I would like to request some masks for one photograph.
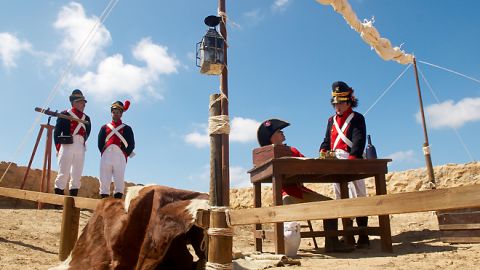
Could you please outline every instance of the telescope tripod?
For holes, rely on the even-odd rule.
[[[44,157],[43,163],[42,174],[39,189],[40,192],[44,192],[49,193],[50,180],[51,170],[51,163],[52,143],[52,139],[54,126],[50,125],[51,116],[50,118],[49,116],[47,124],[41,124],[39,132],[37,136],[36,142],[32,152],[30,160],[20,187],[20,189],[23,189],[31,167],[34,158],[40,141],[42,137],[43,131],[46,130],[47,137],[46,139]],[[38,202],[38,209],[42,209],[44,205],[40,202]]]

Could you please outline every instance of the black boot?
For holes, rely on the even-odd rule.
[[[361,233],[360,232],[359,237],[356,246],[356,247],[360,249],[364,248],[368,248],[370,245],[368,234],[366,231]],[[357,217],[356,220],[357,226],[360,227],[367,228],[368,224],[368,217]]]
[[[76,197],[78,194],[79,189],[70,189],[69,192],[70,196],[72,196]]]
[[[123,195],[123,193],[118,192],[114,194],[114,198],[118,199],[122,199]]]
[[[64,195],[64,190],[63,189],[55,188],[54,191],[54,193],[60,195]]]
[[[353,246],[346,243],[343,243],[339,241],[337,236],[329,236],[328,234],[329,230],[330,232],[338,230],[338,220],[336,219],[330,219],[326,220],[323,220],[324,229],[326,234],[325,241],[325,251],[326,253],[337,252],[350,252],[354,250]]]
[[[110,194],[100,194],[100,195],[102,199],[110,196],[108,195]]]

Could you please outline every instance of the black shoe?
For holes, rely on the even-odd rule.
[[[76,197],[78,194],[79,189],[70,189],[69,191],[69,195],[72,196]]]
[[[123,195],[123,193],[118,192],[114,194],[114,198],[118,199],[122,199]]]
[[[64,190],[59,188],[55,188],[54,191],[55,194],[60,195],[64,195]]]
[[[110,196],[107,194],[100,194],[100,197],[103,198],[101,199],[106,198]]]
[[[369,248],[370,244],[369,238],[368,235],[359,235],[359,236],[358,240],[356,244],[356,248],[361,249],[365,249]]]

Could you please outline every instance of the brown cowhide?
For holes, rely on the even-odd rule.
[[[150,269],[163,270],[195,269],[197,263],[205,262],[205,251],[201,249],[204,236],[204,229],[194,225],[197,210],[208,208],[208,194],[155,185],[143,187],[137,191],[138,195],[130,200],[127,213],[122,200],[108,198],[101,201],[79,237],[69,258],[61,265],[51,269],[92,269],[105,270],[109,269],[142,270]],[[188,242],[192,245],[199,260],[195,262],[187,247]],[[127,195],[127,199],[131,197]]]

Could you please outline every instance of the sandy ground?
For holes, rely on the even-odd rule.
[[[391,219],[394,253],[384,253],[380,251],[380,242],[378,238],[372,237],[372,244],[370,248],[365,250],[356,250],[352,253],[342,254],[338,253],[328,254],[323,253],[323,238],[316,238],[320,248],[315,250],[311,239],[303,239],[299,254],[300,256],[301,266],[278,267],[272,269],[416,269],[478,269],[480,264],[480,244],[463,244],[451,245],[439,241],[439,236],[437,220],[435,214],[431,212],[410,214],[392,215]],[[24,209],[20,210],[6,209],[0,209],[0,269],[8,270],[27,269],[46,269],[59,263],[58,256],[60,227],[62,213],[58,210],[42,210]],[[253,252],[254,248],[249,226],[235,227],[234,248],[244,253]],[[91,214],[89,211],[81,211],[81,227],[83,228]],[[266,242],[264,251],[273,251],[273,244]],[[372,218],[372,225],[377,224],[376,218]],[[314,227],[319,225],[321,223],[314,223]]]
[[[312,239],[302,239],[298,260],[301,262],[301,266],[291,266],[271,269],[439,269],[480,269],[480,244],[460,244],[452,245],[441,242],[436,215],[432,212],[391,215],[391,223],[394,253],[384,253],[380,251],[380,239],[372,236],[371,247],[365,250],[358,250],[345,254],[325,254],[323,248],[323,238],[317,238],[319,249],[315,251]],[[18,204],[23,209],[13,209],[14,201],[0,196],[0,270],[35,269],[46,269],[59,263],[58,256],[60,228],[62,215],[61,211],[52,209],[44,210],[25,209],[34,204]],[[435,174],[438,187],[443,188],[476,184],[480,184],[480,161],[466,164],[451,164],[435,167]],[[389,173],[386,178],[388,193],[408,192],[427,189],[428,179],[424,169]],[[240,251],[245,254],[254,252],[253,239],[250,226],[235,227],[234,251]],[[231,190],[230,197],[231,207],[235,209],[252,207],[253,203],[253,193],[251,188]],[[26,168],[14,165],[0,186],[17,188]],[[98,194],[98,180],[92,177],[83,177],[80,196],[95,198]],[[26,185],[27,189],[36,190],[40,171],[35,169],[30,175]],[[323,194],[333,196],[331,185],[309,185],[309,187]],[[263,206],[271,205],[271,187],[266,186],[262,191]],[[84,227],[92,213],[88,211],[81,211],[80,230]],[[369,197],[375,193],[373,179],[367,179],[366,183]],[[264,251],[273,252],[273,244],[265,242]],[[371,217],[368,225],[375,226],[379,223],[375,217]],[[6,167],[6,163],[0,162],[0,174]],[[321,222],[314,221],[314,227],[321,227]]]

